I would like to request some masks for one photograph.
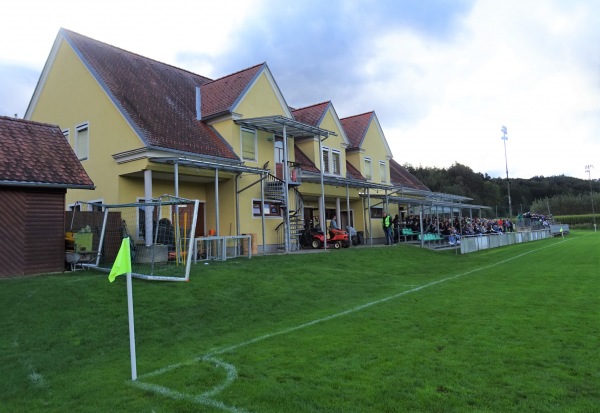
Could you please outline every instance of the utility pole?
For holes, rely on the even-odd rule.
[[[502,126],[501,130],[503,134],[502,138],[501,138],[504,142],[505,161],[506,165],[506,175],[507,183],[508,199],[509,209],[508,218],[512,220],[512,208],[510,190],[510,186],[508,170],[507,157],[506,146],[507,136],[507,130],[506,126]]]
[[[590,187],[590,193],[592,209],[593,220],[594,230],[596,233],[596,223],[594,207],[594,203],[592,186],[591,175],[591,169],[595,167],[592,165],[585,165],[585,170],[588,174],[589,183]]]

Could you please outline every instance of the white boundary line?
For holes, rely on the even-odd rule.
[[[531,250],[495,263],[435,281],[377,300],[360,305],[341,312],[292,327],[264,335],[233,345],[210,351],[203,355],[188,361],[171,365],[140,376],[137,381],[128,381],[128,383],[144,390],[154,392],[175,399],[185,399],[197,403],[217,408],[232,413],[246,413],[246,410],[227,405],[210,397],[217,395],[235,381],[237,377],[237,370],[234,366],[214,357],[240,348],[278,336],[286,334],[363,310],[372,306],[390,301],[408,294],[415,292],[471,274],[494,267],[538,251],[564,243],[572,238],[569,238],[550,245]],[[157,376],[181,367],[194,364],[199,362],[210,362],[226,371],[227,375],[224,383],[198,395],[191,395],[176,391],[163,386],[142,382],[138,380]]]

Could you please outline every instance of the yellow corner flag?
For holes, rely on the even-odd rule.
[[[122,243],[108,278],[111,283],[113,282],[118,275],[120,275],[131,272],[130,242],[130,237],[125,237],[127,238],[123,238]]]

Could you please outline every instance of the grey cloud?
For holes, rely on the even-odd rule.
[[[0,115],[9,116],[13,117],[16,113],[21,118],[23,117],[27,108],[40,74],[38,70],[26,66],[6,65],[0,63]]]

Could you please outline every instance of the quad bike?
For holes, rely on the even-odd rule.
[[[310,246],[314,249],[322,248],[325,242],[325,235],[318,225],[309,230],[305,231],[302,237],[302,245],[306,246]],[[348,248],[351,244],[349,236],[347,232],[342,230],[330,229],[327,240],[327,246],[335,249]]]

